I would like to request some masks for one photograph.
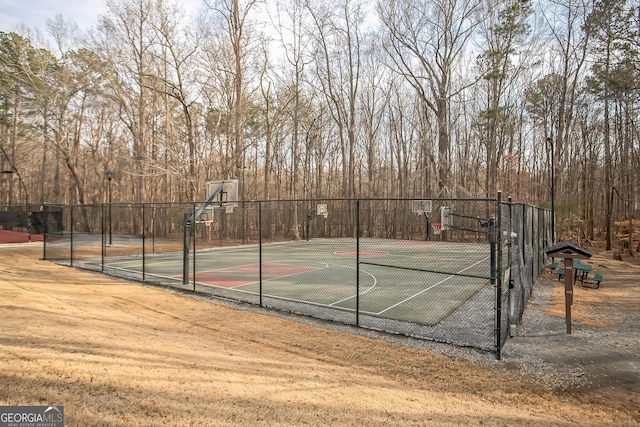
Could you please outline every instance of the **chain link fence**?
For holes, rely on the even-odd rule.
[[[43,258],[132,280],[136,280],[338,322],[393,333],[490,351],[498,358],[512,326],[519,322],[535,281],[544,266],[543,248],[551,243],[550,213],[546,210],[502,200],[500,195],[495,199],[433,199],[426,210],[416,212],[414,199],[329,199],[238,202],[234,205],[210,202],[204,210],[201,203],[173,204],[114,204],[40,207],[44,240]]]

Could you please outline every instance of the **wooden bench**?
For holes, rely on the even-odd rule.
[[[603,280],[603,276],[597,273],[593,275],[593,280],[586,280],[581,283],[583,287],[593,288],[594,289],[598,289],[600,286]]]

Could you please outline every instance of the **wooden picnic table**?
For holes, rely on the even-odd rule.
[[[583,282],[588,279],[588,275],[592,270],[592,265],[588,264],[583,264],[580,259],[575,258],[572,260],[574,272],[574,283],[579,278],[581,282]],[[559,276],[564,276],[564,268],[560,268],[558,271]],[[564,258],[559,258],[558,261],[561,266],[564,261]]]
[[[574,277],[574,281],[575,281],[579,278],[582,283],[587,279],[589,274],[592,270],[592,266],[589,264],[584,264],[578,259],[573,259]]]

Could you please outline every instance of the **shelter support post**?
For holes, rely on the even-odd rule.
[[[565,308],[566,330],[566,334],[571,334],[572,321],[571,316],[571,307],[573,303],[573,258],[565,258],[564,263],[565,272],[564,276],[565,296]]]

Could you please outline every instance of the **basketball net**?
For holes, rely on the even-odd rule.
[[[438,235],[441,234],[442,228],[442,224],[440,223],[434,223],[430,224],[432,225],[434,235]]]

